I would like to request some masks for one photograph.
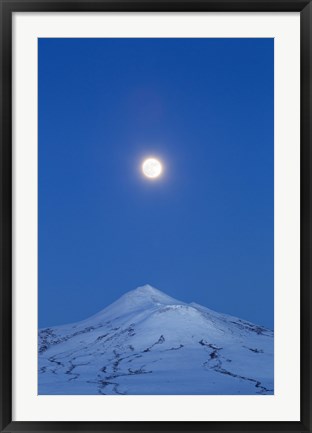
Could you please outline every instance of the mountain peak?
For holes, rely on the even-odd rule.
[[[140,291],[149,292],[153,292],[157,291],[158,292],[162,292],[151,285],[147,283],[142,286],[139,286],[135,289],[131,291]]]
[[[161,306],[176,305],[185,305],[185,303],[173,298],[161,291],[155,288],[149,284],[145,284],[127,292],[111,304],[86,320],[88,322],[96,320],[103,320],[109,316],[114,316],[125,317],[131,314],[135,311],[146,311],[150,309],[154,309]]]
[[[123,294],[122,298],[132,299],[131,300],[140,302],[150,302],[152,303],[169,305],[178,303],[179,305],[184,303],[175,299],[163,292],[157,289],[149,284],[145,284],[145,285],[137,287],[137,288],[128,292],[124,296]]]
[[[165,293],[157,289],[149,284],[146,284],[142,286],[139,286],[136,288],[128,292],[128,294],[134,294],[132,295],[141,294],[149,295],[151,296],[163,295],[167,296]]]

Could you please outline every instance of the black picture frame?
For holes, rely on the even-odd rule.
[[[0,162],[1,166],[0,189],[1,216],[0,283],[0,306],[1,310],[0,333],[1,354],[0,359],[0,422],[1,432],[101,432],[142,432],[147,431],[165,433],[171,431],[248,432],[285,432],[289,431],[312,432],[311,413],[311,310],[311,204],[311,143],[312,125],[311,118],[312,76],[311,72],[312,64],[311,46],[312,36],[312,6],[310,0],[153,0],[73,0],[69,1],[55,0],[0,0],[1,38],[1,71]],[[300,298],[301,328],[300,340],[301,346],[301,413],[300,422],[128,422],[12,422],[12,13],[17,12],[77,12],[92,12],[101,11],[143,11],[147,12],[158,11],[169,11],[268,12],[300,12],[301,74],[301,116],[300,197],[301,203],[300,208],[301,218],[300,249],[301,257],[300,270],[301,292]]]

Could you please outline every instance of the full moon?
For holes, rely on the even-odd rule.
[[[162,171],[162,166],[159,160],[158,160],[154,158],[148,158],[143,162],[142,166],[142,170],[145,176],[149,178],[155,178],[159,177]]]

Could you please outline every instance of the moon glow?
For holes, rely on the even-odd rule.
[[[155,178],[159,177],[162,172],[162,166],[159,160],[158,160],[154,158],[148,158],[143,162],[142,166],[142,170],[144,175],[149,178]]]

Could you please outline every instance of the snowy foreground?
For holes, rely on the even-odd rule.
[[[184,394],[188,395],[197,394],[273,394],[273,332],[264,328],[231,316],[220,314],[194,303],[187,304],[172,298],[147,284],[125,294],[118,300],[91,318],[74,324],[39,330],[39,394]]]

